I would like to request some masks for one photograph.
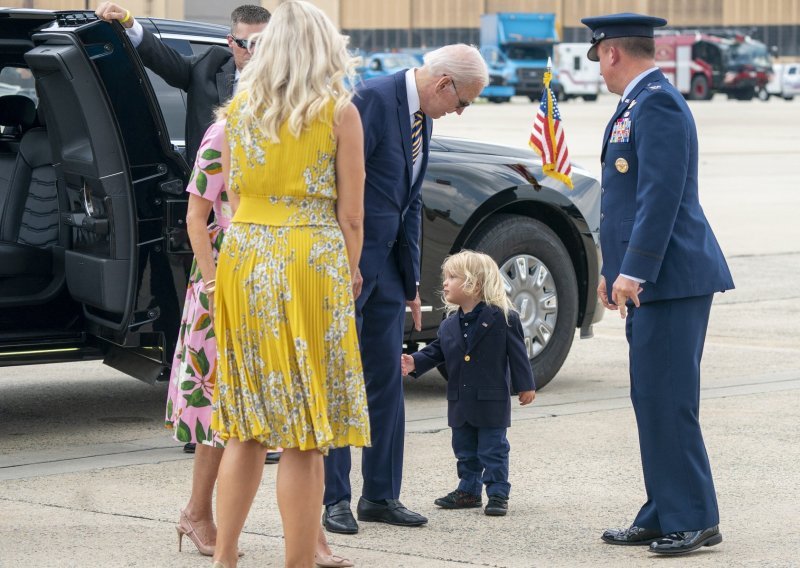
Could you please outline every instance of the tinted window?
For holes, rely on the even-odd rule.
[[[149,69],[147,72],[159,103],[168,131],[170,139],[174,141],[181,141],[182,146],[185,136],[185,120],[186,108],[184,92],[169,85]],[[163,39],[163,43],[172,48],[182,55],[187,56],[193,56],[191,44],[187,40]]]
[[[27,96],[37,103],[37,98],[35,88],[35,81],[31,72],[27,68],[9,67],[5,67],[0,72],[0,96],[16,94]]]

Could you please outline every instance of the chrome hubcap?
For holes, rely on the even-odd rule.
[[[529,359],[534,358],[544,349],[552,337],[556,324],[558,308],[557,292],[553,277],[546,265],[534,256],[524,254],[511,257],[501,267],[505,291],[518,311],[525,336],[525,342]]]

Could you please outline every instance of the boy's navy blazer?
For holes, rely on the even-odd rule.
[[[601,156],[602,184],[600,237],[603,262],[602,272],[609,290],[620,273],[646,280],[639,298],[643,302],[699,296],[732,289],[734,285],[725,259],[700,205],[698,194],[698,142],[693,117],[683,97],[667,80],[660,70],[653,70],[640,81],[620,104],[606,128]]]
[[[404,70],[391,75],[367,80],[357,87],[353,100],[360,113],[364,134],[365,168],[366,172],[365,195],[364,243],[359,267],[366,282],[376,278],[392,249],[397,249],[397,259],[407,300],[416,296],[416,284],[420,279],[420,249],[422,200],[420,191],[427,165],[432,124],[431,118],[427,118],[423,127],[423,147],[418,159],[422,159],[421,170],[415,184],[411,184],[413,163],[411,147],[411,126]]]
[[[447,395],[448,403],[448,423],[450,427],[460,427],[467,423],[477,428],[501,428],[510,426],[510,414],[511,394],[535,389],[534,379],[524,341],[524,335],[519,317],[516,312],[510,311],[507,324],[502,309],[488,305],[481,312],[475,323],[477,327],[472,338],[472,347],[468,349],[461,331],[459,317],[456,312],[444,320],[440,325],[437,339],[418,352],[414,353],[415,373],[418,376],[444,362],[448,376]]]

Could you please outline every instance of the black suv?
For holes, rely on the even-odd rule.
[[[92,13],[0,9],[0,330],[0,366],[102,358],[106,364],[149,382],[164,376],[170,365],[178,330],[191,252],[185,228],[187,165],[182,156],[186,96],[145,70],[120,25],[96,21]],[[520,312],[538,385],[543,387],[557,373],[569,351],[576,326],[584,337],[591,336],[591,324],[600,317],[595,295],[599,271],[598,235],[600,187],[596,178],[575,167],[573,192],[542,174],[540,162],[533,152],[458,139],[435,137],[423,188],[422,298],[424,331],[408,337],[408,350],[433,339],[441,319],[440,266],[445,255],[466,247],[491,253],[503,270],[509,294]],[[215,44],[224,44],[228,28],[206,24],[140,18],[140,22],[181,54],[192,56]]]

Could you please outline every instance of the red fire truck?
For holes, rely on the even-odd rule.
[[[669,32],[655,36],[656,52],[656,62],[668,78],[689,100],[708,100],[717,92],[725,93],[731,98],[749,100],[766,85],[772,72],[769,52],[766,45],[747,36],[739,34],[721,35],[697,32]]]

